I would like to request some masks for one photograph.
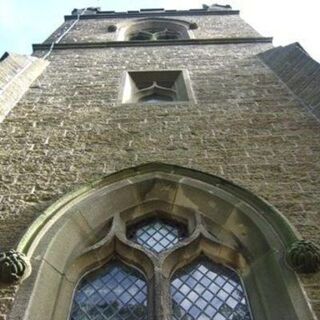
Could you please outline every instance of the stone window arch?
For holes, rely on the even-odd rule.
[[[134,168],[127,169],[106,177],[64,197],[49,208],[34,222],[18,245],[17,251],[24,253],[32,266],[31,275],[21,284],[9,319],[49,319],[54,320],[67,319],[70,314],[76,289],[85,275],[109,266],[116,260],[129,267],[139,270],[148,285],[147,303],[148,309],[148,319],[172,319],[173,306],[170,294],[170,287],[181,271],[204,258],[211,263],[213,269],[218,265],[237,274],[246,293],[253,319],[266,320],[276,319],[289,320],[310,320],[314,318],[296,274],[286,261],[287,251],[301,241],[297,234],[282,215],[265,202],[251,193],[221,178],[181,167],[157,163],[152,163]],[[179,239],[167,248],[155,252],[144,248],[144,242],[138,242],[135,233],[138,229],[142,235],[146,226],[154,225],[160,221],[163,228],[167,225],[180,230],[176,235]]]
[[[174,19],[154,18],[144,18],[146,19],[133,20],[119,25],[117,37],[119,41],[157,41],[180,40],[193,38],[193,34],[191,30],[197,28],[196,24],[181,20]]]

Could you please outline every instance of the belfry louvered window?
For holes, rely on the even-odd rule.
[[[129,34],[129,40],[132,41],[148,41],[167,40],[172,40],[179,39],[183,38],[182,34],[179,31],[170,29],[164,26],[163,27],[153,28],[148,28],[140,30],[138,30]]]
[[[148,280],[143,273],[144,266],[141,260],[141,266],[137,265],[133,266],[115,257],[101,267],[86,274],[80,281],[75,290],[70,320],[121,320],[150,319],[161,318],[158,312],[163,312],[153,306],[155,300],[160,300],[164,297],[170,297],[161,308],[171,310],[168,317],[175,320],[251,320],[250,310],[243,285],[237,272],[230,267],[214,261],[203,254],[188,262],[179,260],[173,263],[171,275],[168,279],[168,286],[164,286],[165,279],[158,276],[163,272],[155,270],[160,267],[166,268],[163,262],[168,257],[182,250],[193,250],[192,244],[187,245],[191,234],[187,225],[180,221],[176,221],[161,217],[159,213],[153,216],[127,225],[126,237],[132,246],[144,251],[146,255],[152,257],[158,266],[154,271],[154,275]],[[164,296],[160,299],[159,294]]]

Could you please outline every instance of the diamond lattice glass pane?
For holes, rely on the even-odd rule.
[[[201,258],[196,262],[179,271],[175,274],[171,283],[171,288],[172,304],[173,308],[172,312],[174,320],[252,320],[244,291],[239,277],[233,270],[218,264],[212,262],[205,258]]]
[[[174,246],[180,240],[185,237],[186,232],[184,226],[164,221],[160,219],[154,219],[144,223],[137,226],[132,226],[129,231],[128,238],[137,243],[148,249],[152,250],[159,253]]]
[[[76,289],[71,313],[70,320],[124,320],[147,319],[147,286],[146,282],[141,274],[135,270],[121,263],[114,261],[103,268],[86,275],[80,282]]]

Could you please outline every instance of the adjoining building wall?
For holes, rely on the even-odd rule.
[[[50,204],[67,192],[93,180],[121,169],[153,161],[175,164],[222,176],[246,188],[267,200],[283,213],[301,234],[305,238],[320,244],[319,149],[320,125],[314,117],[263,62],[257,55],[271,48],[271,44],[226,44],[222,45],[80,49],[66,50],[54,50],[49,58],[50,64],[37,82],[11,112],[0,126],[0,160],[1,168],[0,201],[0,244],[2,251],[14,247],[28,227]],[[188,70],[196,103],[183,102],[166,104],[119,104],[119,96],[123,74],[127,70]],[[230,32],[219,21],[228,17],[180,17],[199,23],[200,29],[193,32],[199,37],[208,37],[205,27],[210,19],[210,36],[254,36],[250,29],[235,29],[239,18],[234,16],[228,21]],[[101,30],[116,20],[83,20],[64,38],[64,42],[97,40],[92,36],[97,30],[99,42],[110,40],[108,32],[102,36]],[[315,311],[320,317],[320,273],[300,277]],[[13,299],[15,287],[0,289],[0,319],[5,319]],[[216,21],[220,27],[215,29]]]
[[[40,74],[41,74],[48,64],[48,62],[42,59],[26,55],[13,54],[6,53],[0,61],[0,123],[22,97],[25,92],[29,89],[29,87]]]
[[[283,47],[279,47],[273,48],[265,52],[261,53],[261,58],[279,77],[301,100],[320,120],[320,65],[308,55],[308,53],[301,47],[299,43],[294,43]]]

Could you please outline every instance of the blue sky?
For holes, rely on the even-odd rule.
[[[0,56],[5,51],[21,53],[31,53],[31,43],[42,43],[63,21],[63,16],[70,13],[73,8],[81,8],[89,6],[100,6],[104,10],[126,11],[143,8],[158,7],[180,9],[199,8],[205,0],[160,0],[156,1],[138,0],[133,1],[123,0],[114,1],[100,0],[29,0],[0,0]],[[233,0],[225,1],[211,0],[223,4],[230,4],[235,9],[241,9],[241,16],[259,32],[265,36],[274,36],[274,46],[288,44],[296,41],[300,42],[313,58],[320,62],[320,43],[319,39],[320,21],[318,15],[320,4],[320,0],[307,0],[303,2],[296,0]]]

